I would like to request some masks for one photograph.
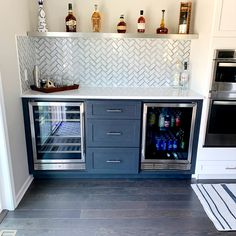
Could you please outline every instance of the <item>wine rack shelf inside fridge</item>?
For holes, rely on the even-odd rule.
[[[157,169],[164,170],[191,170],[192,148],[197,103],[145,103],[143,109],[143,126],[142,149],[142,158],[141,169],[146,170],[153,170]]]
[[[29,105],[31,128],[32,142],[34,165],[34,170],[44,170],[48,169],[52,170],[61,169],[85,169],[84,144],[84,127],[84,107],[83,103],[67,102],[30,102]]]

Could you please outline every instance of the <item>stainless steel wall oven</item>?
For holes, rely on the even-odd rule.
[[[236,50],[215,50],[214,68],[211,89],[209,93],[209,109],[207,126],[205,140],[205,147],[236,147]]]
[[[85,169],[84,139],[84,104],[76,102],[47,102],[41,101],[39,102],[29,102],[28,106],[30,118],[30,127],[32,142],[33,164],[35,170],[51,170],[74,169]]]

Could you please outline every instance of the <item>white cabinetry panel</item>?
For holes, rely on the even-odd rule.
[[[236,16],[235,12],[236,6],[236,1],[234,0],[217,0],[215,15],[215,19],[214,36],[217,37],[236,37]]]
[[[200,167],[199,174],[236,174],[236,161],[202,161],[198,164],[200,164]]]

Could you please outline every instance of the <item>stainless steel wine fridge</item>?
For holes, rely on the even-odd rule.
[[[62,170],[85,169],[84,139],[84,104],[81,102],[47,102],[42,101],[38,102],[28,102],[30,119],[30,129],[31,133],[33,160],[34,170]]]
[[[144,170],[190,170],[191,168],[194,131],[196,117],[197,103],[193,102],[187,103],[144,103],[143,108],[142,148],[141,169]]]

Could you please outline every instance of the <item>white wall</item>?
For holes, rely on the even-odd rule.
[[[0,213],[2,209],[14,209],[14,205],[15,193],[13,185],[14,181],[13,182],[12,167],[11,161],[9,157],[9,145],[7,132],[6,125],[6,121],[5,110],[2,83],[1,76],[1,72],[0,75],[0,148],[1,146],[0,153],[0,205]]]
[[[0,30],[1,34],[0,41],[0,66],[2,74],[3,94],[5,102],[7,129],[10,150],[9,151],[12,166],[14,182],[15,198],[16,199],[15,206],[23,194],[26,183],[29,183],[29,176],[27,162],[26,148],[25,143],[23,121],[21,100],[20,97],[21,90],[20,89],[20,83],[18,71],[17,53],[15,35],[18,34],[25,34],[25,32],[29,30],[29,12],[28,7],[30,0],[23,0],[19,1],[11,0],[1,1],[1,6],[0,23]]]
[[[179,1],[173,0],[164,0],[160,1],[152,0],[121,0],[117,1],[113,0],[97,0],[93,1],[83,0],[46,0],[44,5],[46,12],[49,31],[65,31],[64,21],[67,14],[68,2],[72,2],[75,16],[77,17],[78,25],[78,31],[87,32],[91,31],[91,15],[94,9],[94,4],[98,3],[100,11],[102,15],[102,32],[116,32],[116,26],[119,20],[120,15],[124,13],[127,26],[127,31],[131,33],[136,33],[136,23],[139,15],[139,11],[143,9],[147,24],[146,25],[146,31],[149,33],[155,33],[160,24],[161,16],[161,10],[165,8],[166,12],[165,18],[167,27],[172,34],[177,32],[179,16]],[[31,30],[37,30],[37,1],[31,1]]]

